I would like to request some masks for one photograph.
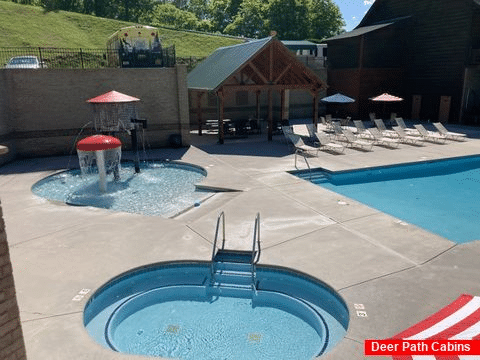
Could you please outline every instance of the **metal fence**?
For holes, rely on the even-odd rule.
[[[30,47],[12,48],[0,48],[0,67],[15,68],[41,68],[64,69],[87,69],[127,67],[172,67],[176,65],[175,47],[172,46],[164,48],[159,52],[139,51],[127,53],[123,53],[117,50],[97,49],[79,49],[57,48]],[[37,58],[31,62],[28,60],[24,62],[18,57],[33,57]]]

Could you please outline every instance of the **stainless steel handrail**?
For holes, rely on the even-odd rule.
[[[224,249],[225,243],[225,216],[223,210],[219,215],[217,219],[216,229],[215,234],[213,246],[212,256],[211,260],[213,261],[216,253],[216,246],[218,235],[220,220],[224,220],[222,222],[222,233],[223,237],[222,242],[222,249]]]
[[[303,156],[305,162],[307,165],[309,172],[309,176],[311,179],[311,168],[307,159],[305,155],[301,150],[297,149],[295,152],[295,156],[294,163],[295,168],[298,170],[297,163],[297,154],[299,154]]]
[[[255,220],[254,229],[253,243],[252,248],[252,256],[251,260],[252,272],[252,287],[255,292],[256,288],[256,268],[255,264],[259,261],[261,251],[260,238],[260,213],[257,213]],[[256,247],[258,244],[258,252],[256,252]]]

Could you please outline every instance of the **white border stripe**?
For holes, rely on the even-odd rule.
[[[480,308],[480,297],[475,297],[471,300],[461,308],[449,316],[445,318],[439,322],[424,330],[410,337],[406,338],[408,340],[424,340],[429,338],[449,328],[467,317]]]

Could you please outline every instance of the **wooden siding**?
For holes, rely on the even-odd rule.
[[[358,26],[371,26],[381,22],[393,21],[395,19],[410,18],[397,21],[394,25],[366,34],[363,41],[363,69],[379,69],[403,67],[405,71],[404,87],[406,98],[418,94],[422,95],[422,114],[427,118],[434,120],[438,114],[438,107],[440,96],[452,96],[450,121],[457,121],[460,112],[464,78],[466,66],[472,62],[472,49],[480,49],[480,7],[471,0],[377,0]],[[329,43],[329,60],[333,69],[342,68],[333,62],[340,56],[347,40],[339,40]],[[397,58],[391,54],[400,54],[404,56]],[[347,65],[344,59],[341,65]],[[368,81],[364,76],[361,81]],[[407,25],[401,26],[406,21]]]

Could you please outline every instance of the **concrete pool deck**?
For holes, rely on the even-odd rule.
[[[145,359],[140,356],[122,355],[101,347],[88,336],[82,323],[84,305],[95,290],[112,278],[132,268],[158,262],[177,260],[210,260],[217,215],[225,211],[227,241],[230,247],[241,248],[250,246],[256,212],[261,212],[262,263],[287,267],[307,273],[329,284],[344,298],[350,313],[350,322],[346,338],[322,359],[363,359],[363,340],[390,337],[432,314],[464,293],[480,296],[480,241],[457,244],[289,174],[294,169],[294,155],[281,136],[275,136],[273,142],[267,142],[264,135],[228,141],[219,146],[214,136],[193,136],[191,148],[154,150],[150,152],[152,159],[168,159],[184,161],[204,167],[209,175],[201,185],[238,190],[219,193],[200,205],[172,219],[122,213],[87,207],[76,207],[53,203],[34,196],[29,189],[34,183],[49,174],[66,168],[76,158],[60,157],[18,161],[0,167],[0,193],[28,359]],[[370,153],[348,148],[342,156],[320,151],[318,157],[307,158],[311,167],[324,167],[332,171],[433,159],[480,154],[480,130],[471,129],[472,138],[465,142],[449,141],[445,144],[428,144],[424,146],[401,145],[393,150],[377,146]],[[306,168],[302,158],[298,158],[298,168]]]

